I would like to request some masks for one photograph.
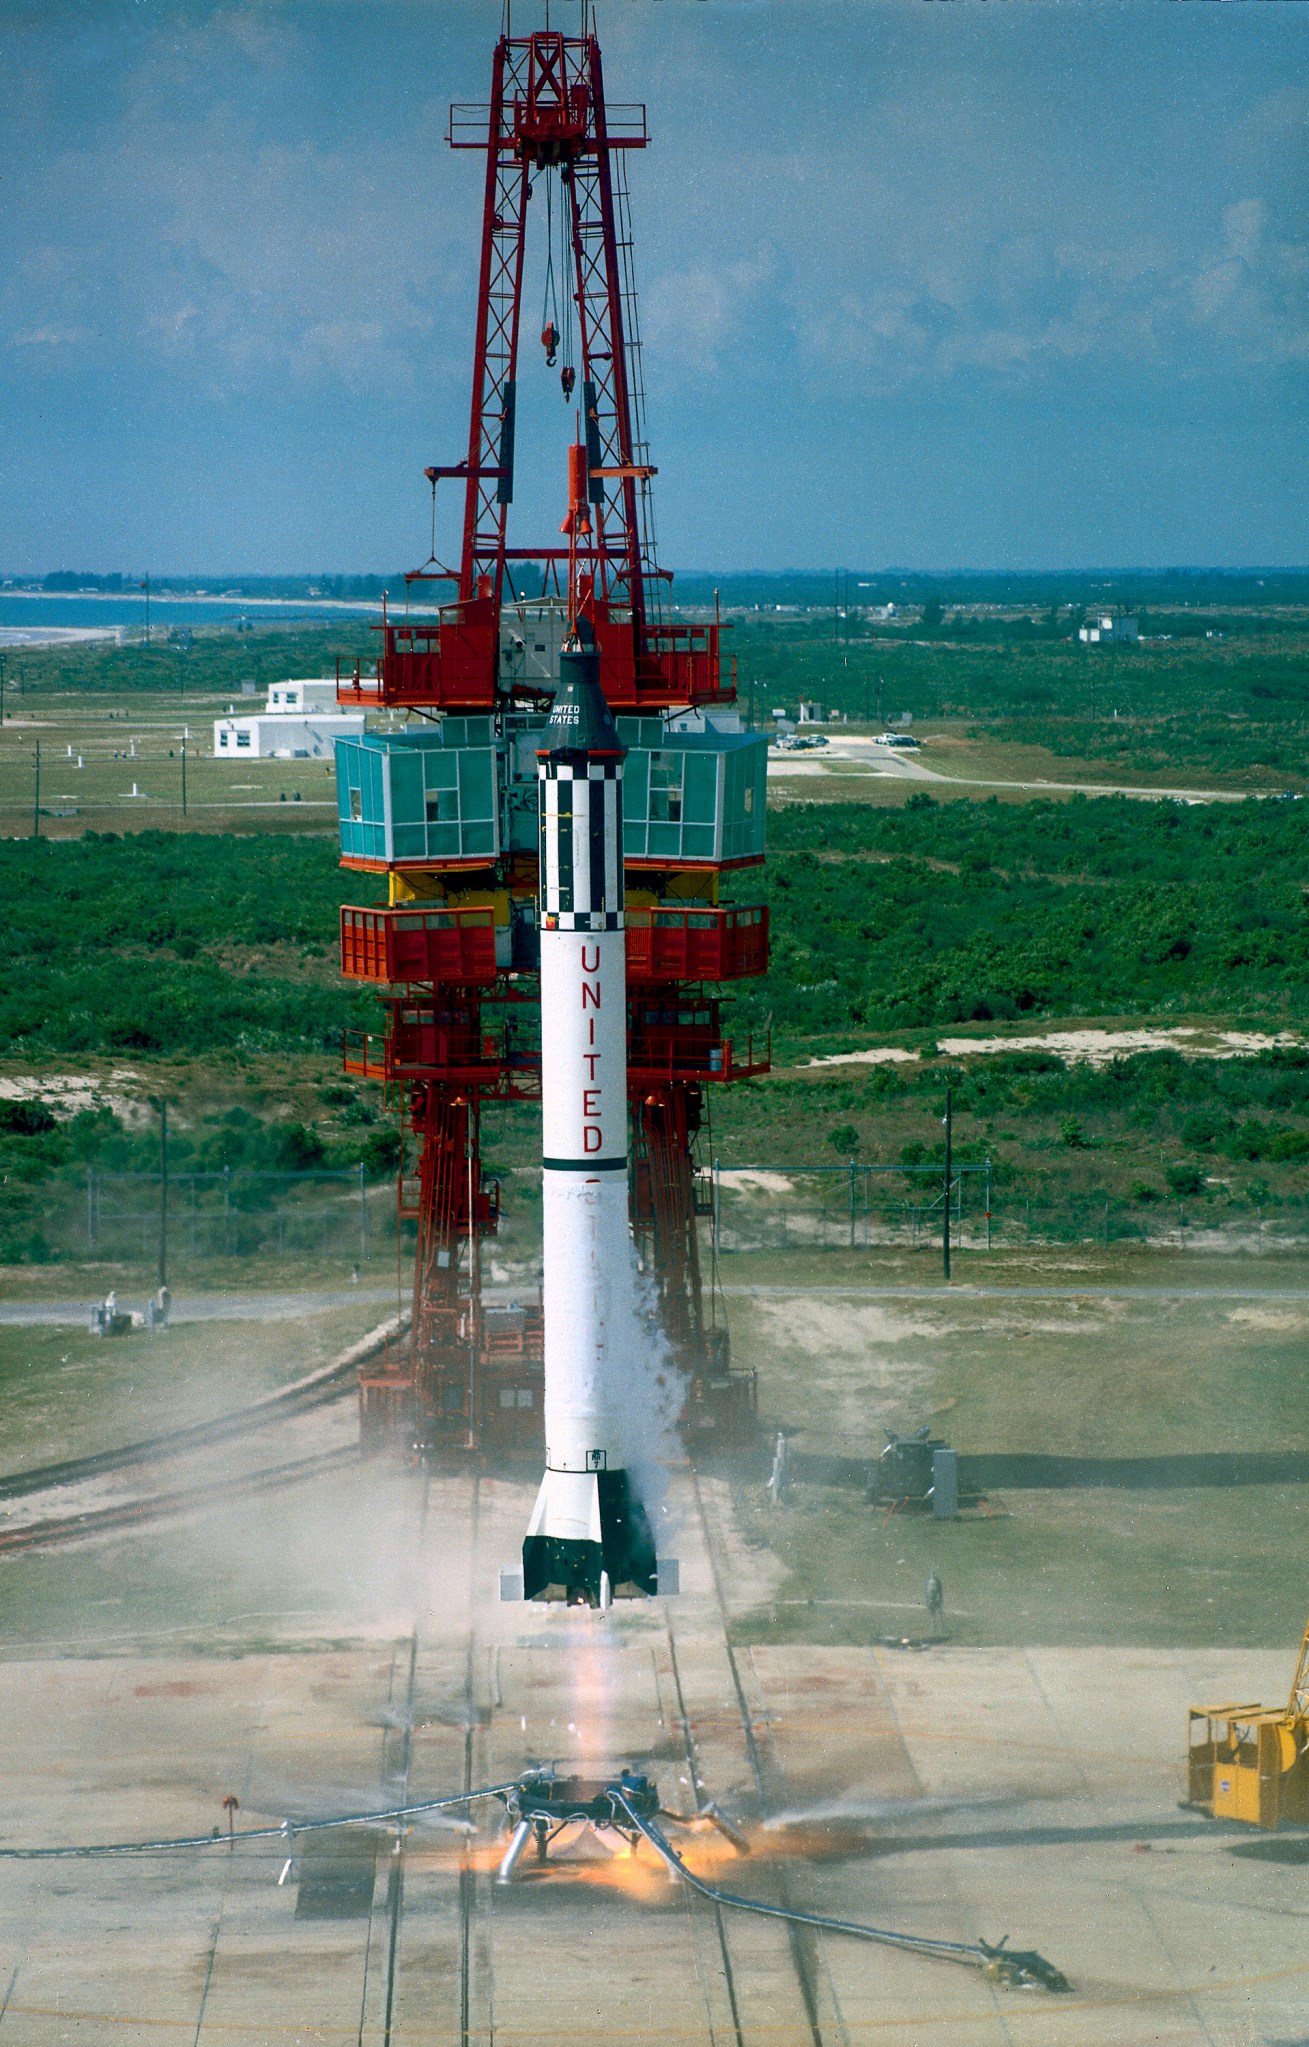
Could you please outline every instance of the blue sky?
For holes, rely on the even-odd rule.
[[[1085,0],[597,0],[610,96],[647,101],[653,146],[630,164],[661,550],[669,565],[723,570],[793,566],[1035,567],[1309,562],[1305,437],[1309,330],[1309,6]],[[500,0],[314,0],[207,5],[148,0],[0,0],[0,421],[0,569],[387,570],[427,553],[426,462],[458,459],[466,439],[481,164],[444,146],[447,101],[484,96]],[[538,537],[558,522],[569,415],[532,342],[524,352],[516,538]],[[525,332],[540,326],[540,249],[530,257]],[[545,1],[515,0],[515,30],[538,25]],[[552,0],[555,22],[573,26],[578,0]]]

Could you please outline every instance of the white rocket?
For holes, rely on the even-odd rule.
[[[623,748],[600,685],[599,662],[589,623],[582,617],[561,650],[559,686],[538,754],[542,1101],[543,1105],[544,1344],[546,1469],[523,1547],[523,1597],[606,1607],[613,1596],[649,1596],[660,1588],[653,1538],[635,1483],[623,1464],[622,1368],[637,1331],[628,1222],[626,1045],[627,1021],[622,834]]]

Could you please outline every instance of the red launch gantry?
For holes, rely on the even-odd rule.
[[[702,1272],[696,1221],[705,1208],[696,1156],[710,1087],[767,1070],[768,1048],[729,1032],[719,985],[766,971],[769,932],[763,907],[719,901],[723,876],[762,861],[766,741],[740,729],[733,672],[723,672],[719,624],[672,618],[668,574],[656,562],[625,162],[647,142],[644,107],[606,105],[598,41],[547,29],[497,42],[489,104],[451,108],[449,144],[487,156],[468,449],[462,462],[426,468],[433,496],[433,555],[407,578],[404,615],[384,610],[376,669],[340,678],[341,702],[413,713],[404,731],[371,732],[337,747],[343,865],[388,877],[389,902],[341,912],[342,973],[387,988],[386,1033],[347,1040],[346,1070],[382,1081],[403,1113],[415,1168],[400,1171],[400,1217],[417,1222],[413,1317],[409,1342],[361,1380],[365,1441],[416,1440],[435,1451],[491,1455],[540,1449],[540,1306],[493,1306],[482,1299],[478,1245],[499,1227],[499,1192],[482,1174],[479,1129],[483,1103],[533,1097],[540,1090],[535,1026],[538,894],[535,747],[556,683],[571,569],[600,649],[602,686],[629,753],[624,795],[632,1151],[631,1216],[639,1256],[654,1282],[671,1350],[687,1374],[687,1423],[719,1439],[751,1426],[754,1377],[731,1369],[726,1331]],[[568,405],[570,503],[560,536],[545,545],[509,547],[528,217],[547,245],[541,346]],[[444,479],[463,483],[465,509],[458,571],[435,560],[435,492]],[[458,593],[433,613],[411,614],[410,601],[447,576]]]

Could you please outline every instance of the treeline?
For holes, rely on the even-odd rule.
[[[384,590],[404,591],[404,571],[398,570],[390,576],[367,574],[342,575],[326,573],[319,576],[149,577],[150,593],[297,600],[317,598],[359,602],[380,600]],[[145,575],[61,569],[40,577],[38,588],[50,594],[71,594],[89,590],[104,594],[134,593],[145,588]]]
[[[713,604],[716,595],[723,608],[784,605],[823,609],[903,603],[1029,605],[1045,609],[1055,604],[1166,608],[1184,605],[1276,606],[1309,604],[1309,569],[1214,569],[1177,567],[1159,570],[1105,569],[1082,571],[921,571],[908,568],[880,570],[840,568],[716,574],[703,571],[677,570],[672,588],[675,600],[688,604]]]
[[[296,676],[331,676],[339,660],[342,672],[352,673],[357,659],[370,668],[378,650],[378,636],[365,621],[343,619],[326,626],[257,623],[239,636],[232,627],[191,627],[189,644],[170,642],[162,634],[148,645],[138,643],[121,647],[100,642],[84,642],[52,647],[8,650],[7,682],[11,697],[48,692],[83,692],[101,694],[165,693],[177,697],[240,693],[242,682],[253,681],[261,696],[269,684]]]

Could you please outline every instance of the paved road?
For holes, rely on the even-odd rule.
[[[330,1291],[247,1293],[173,1297],[169,1316],[173,1323],[244,1320],[269,1321],[292,1320],[360,1303],[379,1304],[394,1302],[396,1289],[359,1286]],[[85,1299],[74,1301],[37,1300],[0,1302],[0,1326],[52,1326],[85,1325],[91,1301]],[[125,1293],[120,1300],[122,1310],[144,1307],[144,1299]]]
[[[1309,1301],[1309,1288],[1218,1286],[988,1286],[940,1283],[892,1285],[827,1284],[729,1284],[722,1289],[727,1296],[837,1296],[873,1299],[884,1298],[1069,1299],[1159,1299],[1281,1301]],[[171,1314],[174,1323],[253,1320],[266,1321],[292,1320],[360,1303],[389,1304],[395,1300],[394,1288],[363,1287],[317,1292],[249,1293],[174,1298]],[[0,1326],[56,1327],[85,1324],[89,1303],[85,1301],[0,1301]],[[122,1306],[140,1305],[125,1295]]]
[[[759,1295],[801,1297],[821,1295],[857,1298],[933,1298],[937,1297],[991,1299],[1111,1299],[1301,1301],[1309,1300],[1308,1288],[1262,1288],[1195,1286],[985,1286],[939,1282],[935,1284],[877,1286],[828,1284],[818,1286],[775,1284],[727,1285],[721,1289],[725,1295],[747,1297]]]
[[[843,760],[869,766],[877,776],[963,788],[1011,789],[1031,793],[1078,793],[1089,796],[1125,796],[1145,800],[1182,800],[1190,803],[1239,802],[1276,793],[1271,791],[1239,792],[1192,788],[1102,784],[1049,780],[994,779],[944,773],[927,767],[920,759],[877,747],[874,741],[851,737],[830,740],[821,758],[810,755],[777,755],[770,757],[769,770],[777,778],[798,774],[821,777],[832,762]]]

